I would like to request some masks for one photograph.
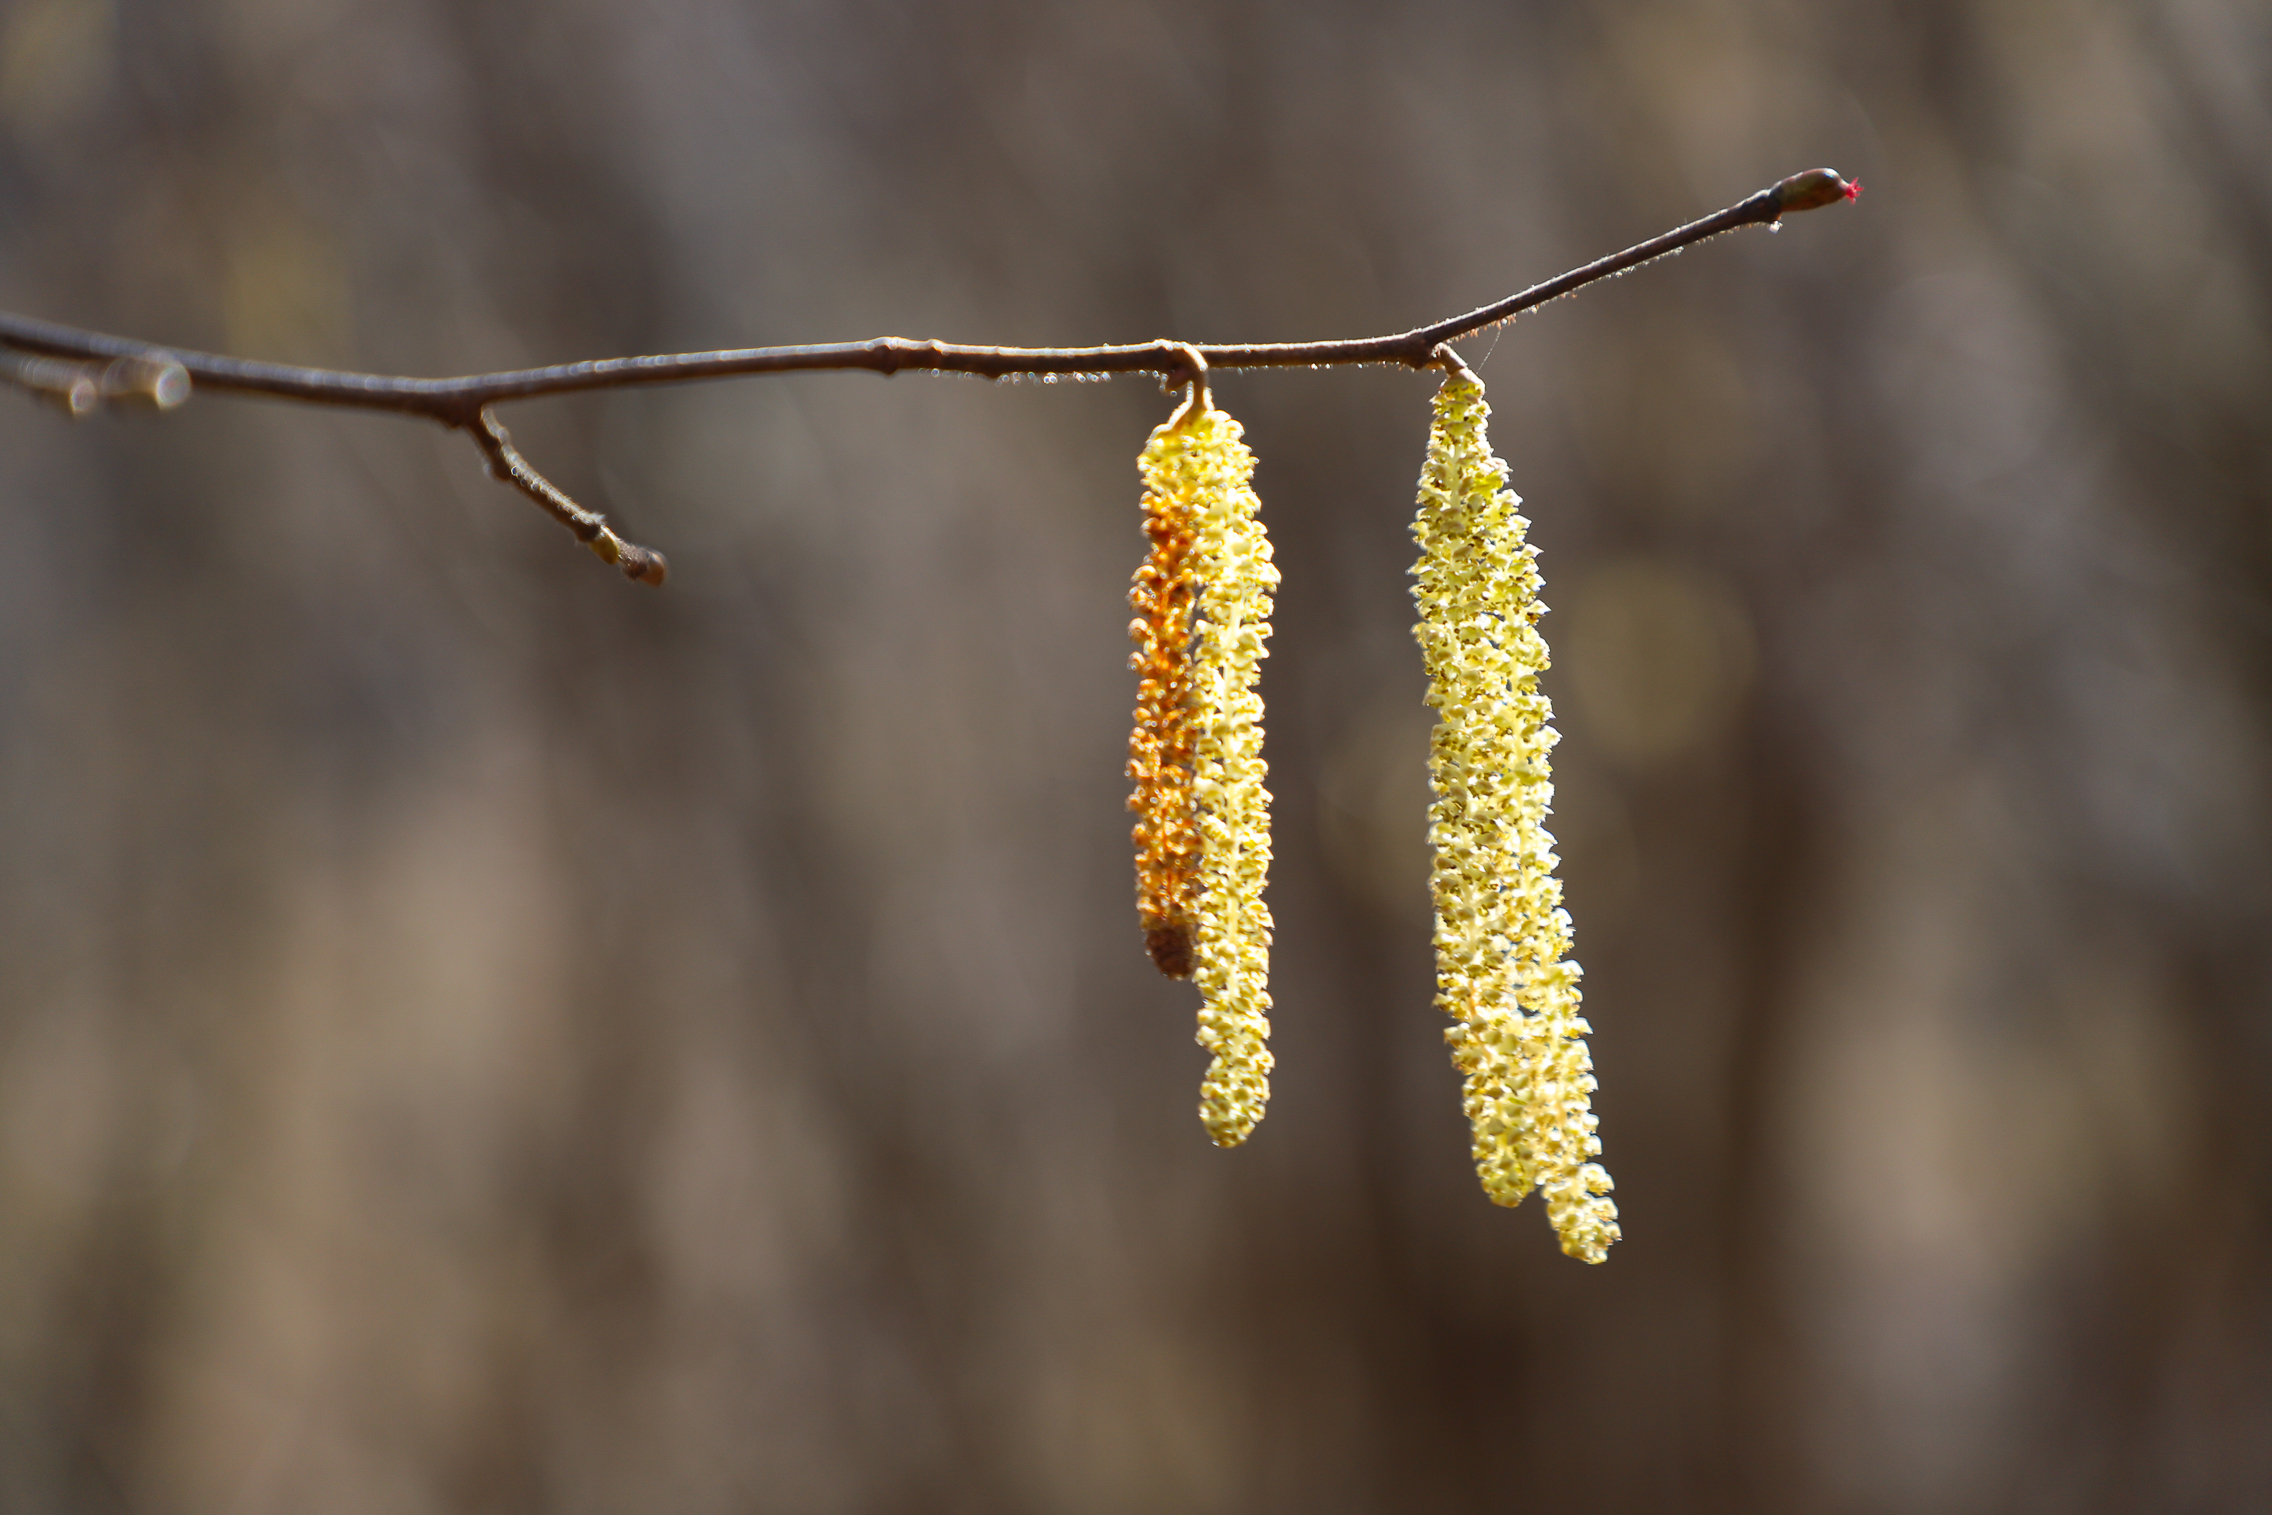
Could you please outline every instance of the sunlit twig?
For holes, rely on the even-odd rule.
[[[1827,168],[1790,176],[1734,205],[1466,314],[1393,335],[1303,343],[1197,344],[1168,340],[1122,345],[1058,348],[982,346],[882,337],[867,341],[629,357],[443,379],[374,375],[263,362],[175,349],[0,311],[0,381],[14,382],[81,414],[108,399],[136,394],[169,409],[187,396],[189,380],[202,389],[421,416],[469,433],[495,476],[520,488],[600,555],[638,581],[660,585],[665,571],[662,555],[626,542],[522,459],[488,409],[499,402],[578,392],[754,374],[828,370],[958,373],[997,378],[1149,373],[1186,378],[1194,351],[1210,370],[1398,363],[1418,370],[1443,364],[1438,349],[1596,282],[1725,232],[1854,197],[1860,188]]]

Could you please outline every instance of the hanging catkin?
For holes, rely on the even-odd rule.
[[[1431,833],[1439,1005],[1458,1022],[1445,1033],[1461,1075],[1478,1176],[1492,1201],[1512,1207],[1537,1186],[1565,1253],[1598,1263],[1620,1235],[1589,1106],[1592,1076],[1567,912],[1562,907],[1552,837],[1543,824],[1552,799],[1548,754],[1558,738],[1538,678],[1549,657],[1536,623],[1543,612],[1535,549],[1484,430],[1488,412],[1480,382],[1457,370],[1437,393],[1414,530],[1420,549],[1414,592],[1432,705],[1440,714],[1431,745]]]
[[[1152,434],[1139,460],[1151,552],[1131,591],[1139,689],[1130,759],[1139,916],[1153,960],[1169,976],[1196,978],[1203,997],[1196,1040],[1214,1056],[1202,1084],[1201,1120],[1218,1146],[1240,1144],[1262,1117],[1269,1087],[1267,971],[1272,919],[1262,899],[1271,854],[1258,679],[1277,574],[1250,483],[1255,463],[1236,421],[1211,406],[1201,383],[1190,401]]]
[[[1156,434],[1145,456],[1144,530],[1152,546],[1128,597],[1136,614],[1129,631],[1138,648],[1129,661],[1139,680],[1127,772],[1135,786],[1127,804],[1138,816],[1132,835],[1135,848],[1138,913],[1148,952],[1163,975],[1183,979],[1192,976],[1195,925],[1193,901],[1198,882],[1199,836],[1192,794],[1193,648],[1195,508],[1188,495],[1152,489],[1150,460],[1160,441]]]

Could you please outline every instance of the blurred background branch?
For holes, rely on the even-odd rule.
[[[74,415],[87,415],[107,401],[128,400],[144,402],[162,410],[174,408],[187,399],[190,381],[182,365],[167,358],[143,355],[120,357],[104,364],[41,357],[0,344],[0,381],[10,382],[56,404]]]

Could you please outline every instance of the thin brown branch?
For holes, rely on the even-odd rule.
[[[632,580],[660,587],[667,577],[667,560],[657,551],[628,542],[611,529],[603,516],[583,508],[534,469],[511,443],[510,434],[488,407],[481,408],[475,425],[467,428],[487,459],[492,477],[514,485],[565,526],[605,562],[618,566]]]
[[[1720,211],[1461,316],[1391,335],[1304,343],[1193,344],[1165,339],[1139,344],[1062,348],[979,346],[881,336],[870,341],[629,357],[443,379],[374,375],[255,361],[175,349],[0,311],[0,378],[33,389],[77,411],[93,407],[81,379],[95,383],[96,401],[105,393],[100,376],[123,360],[184,375],[206,390],[422,416],[467,432],[481,448],[494,475],[521,489],[602,556],[642,582],[660,584],[665,573],[661,556],[627,542],[542,477],[514,449],[488,409],[499,402],[584,391],[765,373],[834,370],[956,372],[993,378],[1149,373],[1190,380],[1195,355],[1208,370],[1396,363],[1417,369],[1442,365],[1445,344],[1486,330],[1591,284],[1728,231],[1853,197],[1860,187],[1821,168],[1792,176]],[[175,384],[170,401],[150,392],[163,405],[179,403],[186,390]]]

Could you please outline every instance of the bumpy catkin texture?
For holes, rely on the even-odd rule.
[[[1136,614],[1128,629],[1137,646],[1129,661],[1139,680],[1127,773],[1134,786],[1127,805],[1138,817],[1133,829],[1138,913],[1149,954],[1163,975],[1188,979],[1194,971],[1195,924],[1193,903],[1198,884],[1199,834],[1192,788],[1193,690],[1192,619],[1196,598],[1194,547],[1197,502],[1188,494],[1151,488],[1151,471],[1147,467],[1144,529],[1151,546],[1146,560],[1138,570],[1128,599]]]
[[[1188,923],[1189,970],[1204,995],[1196,1040],[1213,1055],[1202,1085],[1201,1120],[1216,1145],[1243,1142],[1264,1114],[1270,1070],[1267,975],[1272,922],[1262,898],[1271,854],[1258,679],[1277,573],[1258,515],[1259,501],[1250,484],[1255,462],[1234,419],[1200,402],[1155,431],[1139,459],[1154,557],[1139,574],[1135,596],[1140,694],[1130,773],[1137,779],[1139,908],[1156,961],[1163,962],[1155,931]],[[1186,665],[1177,667],[1177,585],[1196,582]],[[1198,837],[1195,856],[1181,840],[1185,816]],[[1186,750],[1189,770],[1176,772]]]
[[[1433,874],[1439,1005],[1459,1022],[1445,1033],[1461,1074],[1479,1177],[1493,1202],[1513,1206],[1537,1186],[1565,1253],[1598,1263],[1619,1235],[1609,1175],[1591,1159],[1601,1152],[1588,1096],[1595,1089],[1570,937],[1546,816],[1552,799],[1548,754],[1558,738],[1537,679],[1549,658],[1536,624],[1543,612],[1535,549],[1524,542],[1527,523],[1485,436],[1486,407],[1480,383],[1455,376],[1437,394],[1414,531],[1421,550],[1415,592],[1432,706],[1440,713],[1431,750]]]

